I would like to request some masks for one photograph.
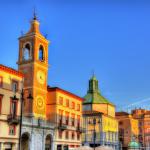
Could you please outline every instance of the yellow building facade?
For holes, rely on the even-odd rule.
[[[85,128],[85,131],[82,137],[83,139],[83,143],[84,145],[88,145],[92,147],[96,146],[105,145],[112,147],[116,150],[120,149],[119,148],[118,135],[118,123],[115,117],[115,108],[114,104],[111,103],[100,94],[98,86],[98,81],[94,75],[89,81],[89,88],[87,93],[84,98],[83,105],[83,128]]]
[[[20,127],[19,129],[20,111],[20,94],[22,86],[23,76],[21,73],[11,68],[1,65],[0,66],[0,150],[5,150],[7,149],[12,150],[16,150],[18,149],[19,135]],[[15,95],[16,97],[13,96]]]
[[[51,122],[55,123],[55,137],[54,141],[55,149],[60,150],[67,150],[69,147],[69,150],[76,148],[80,146],[81,146],[82,141],[81,143],[82,137],[81,139],[82,127],[82,98],[79,97],[69,92],[64,90],[57,87],[48,87],[48,91],[47,108],[47,117],[50,121]]]

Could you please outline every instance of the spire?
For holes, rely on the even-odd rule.
[[[37,16],[35,7],[34,6],[33,16],[33,20],[37,20]]]
[[[94,72],[90,80],[89,81],[89,91],[87,91],[91,93],[98,92],[99,92],[98,83],[98,79],[97,81],[95,74],[94,76]]]
[[[37,18],[37,14],[35,9],[34,7],[33,16],[33,17],[31,21],[31,25],[30,29],[28,33],[40,33],[39,28],[39,22]]]
[[[86,95],[84,96],[84,100],[83,104],[99,104],[103,103],[103,104],[105,103],[114,105],[112,103],[108,101],[105,97],[102,96],[99,90],[98,84],[98,80],[97,80],[95,75],[93,74],[89,81],[89,90],[88,90]]]

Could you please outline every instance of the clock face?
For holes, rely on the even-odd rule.
[[[40,84],[44,84],[45,82],[45,76],[44,72],[40,70],[40,71],[37,72],[37,79]]]
[[[44,107],[44,103],[45,105],[44,100],[42,96],[37,96],[36,99],[36,107],[39,109],[43,109]]]

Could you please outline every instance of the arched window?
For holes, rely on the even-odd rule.
[[[40,61],[44,61],[44,53],[43,46],[40,46],[39,51],[39,59]]]
[[[30,45],[28,44],[26,44],[23,50],[23,56],[24,60],[29,60],[30,56]]]
[[[30,141],[30,137],[29,133],[23,133],[21,137],[21,150],[28,150],[30,146],[29,147]]]
[[[47,135],[45,141],[45,150],[52,150],[52,136],[51,135]]]

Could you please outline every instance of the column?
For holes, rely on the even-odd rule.
[[[46,137],[46,135],[44,133],[44,128],[43,130],[42,143],[42,149],[45,150]]]
[[[16,150],[19,149],[19,144],[17,143],[13,144],[12,145],[12,150]]]
[[[34,150],[34,134],[32,130],[31,132],[29,142],[29,150]]]
[[[52,138],[51,149],[54,150],[55,150],[55,146],[54,145],[53,139]]]
[[[52,150],[57,150],[57,142],[52,141],[54,142],[53,143]]]
[[[88,130],[88,118],[86,117],[84,117],[84,122],[85,134],[84,132],[85,136],[85,137],[84,141],[85,139],[84,145],[88,145],[87,138],[88,140],[88,134],[87,136]]]
[[[4,143],[1,143],[1,150],[5,150]]]
[[[100,142],[100,146],[102,144],[101,135],[101,131],[102,133],[101,128],[101,121],[98,122],[100,122],[99,125],[99,130]],[[100,117],[99,119],[101,119]]]

